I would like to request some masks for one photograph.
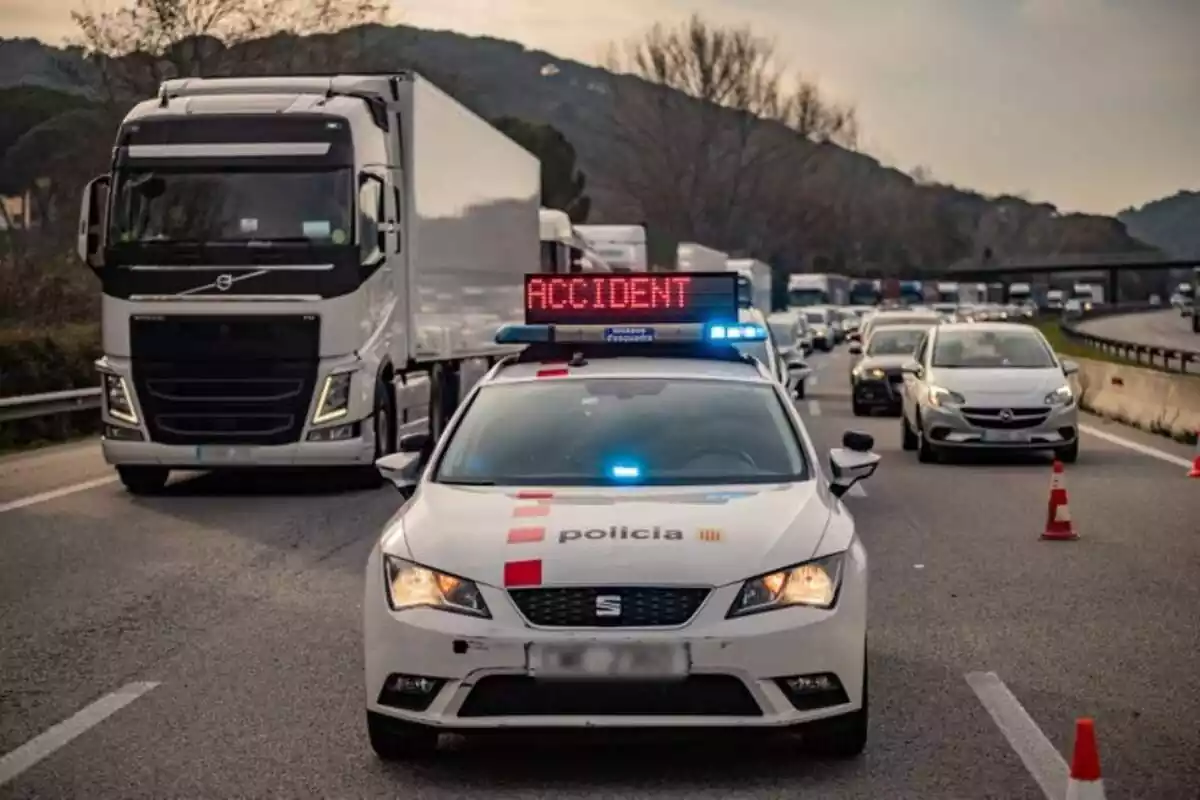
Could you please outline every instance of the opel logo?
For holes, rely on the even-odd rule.
[[[233,282],[233,277],[229,274],[220,274],[215,281],[215,285],[218,290],[223,292],[229,290]]]
[[[1009,422],[1013,420],[1014,416],[1014,412],[1010,409],[1005,409],[999,412],[999,417],[1002,421]]]

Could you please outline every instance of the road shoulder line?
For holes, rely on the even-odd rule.
[[[1131,440],[1086,424],[1079,424],[1080,431],[1141,454],[1161,461],[1187,469],[1191,467],[1191,462],[1186,459],[1149,446]]]
[[[0,504],[0,513],[11,511],[42,503],[109,484],[118,480],[117,476],[107,476],[67,486]]]
[[[966,681],[1036,782],[1048,800],[1058,800],[1065,796],[1069,775],[1067,764],[1057,750],[998,676],[992,672],[972,672],[965,675]]]

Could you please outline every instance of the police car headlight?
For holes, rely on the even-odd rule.
[[[1072,389],[1065,385],[1050,393],[1044,398],[1044,403],[1048,405],[1065,406],[1070,405],[1074,400],[1074,395]]]
[[[353,372],[343,372],[326,376],[313,417],[313,424],[323,424],[334,420],[346,415],[349,410],[350,392]]]
[[[386,587],[391,608],[397,611],[421,607],[434,608],[486,618],[491,618],[490,612],[476,584],[469,580],[430,569],[386,554],[384,558]]]
[[[831,608],[836,600],[842,575],[844,553],[839,553],[750,579],[743,585],[726,617],[733,617],[793,606],[806,606],[826,609]]]

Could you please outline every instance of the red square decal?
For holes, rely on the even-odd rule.
[[[542,563],[540,559],[523,561],[507,562],[504,566],[504,587],[540,586],[542,582]]]

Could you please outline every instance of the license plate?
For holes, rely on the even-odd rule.
[[[983,435],[984,441],[1000,443],[1024,443],[1030,441],[1030,434],[1025,431],[999,430],[986,430]]]
[[[224,464],[249,461],[250,452],[247,448],[236,446],[207,445],[196,447],[196,460],[202,464]]]
[[[682,678],[688,674],[690,665],[689,651],[684,644],[585,643],[581,644],[530,644],[528,654],[529,673],[535,678],[551,679],[558,678],[624,679],[651,678]]]

